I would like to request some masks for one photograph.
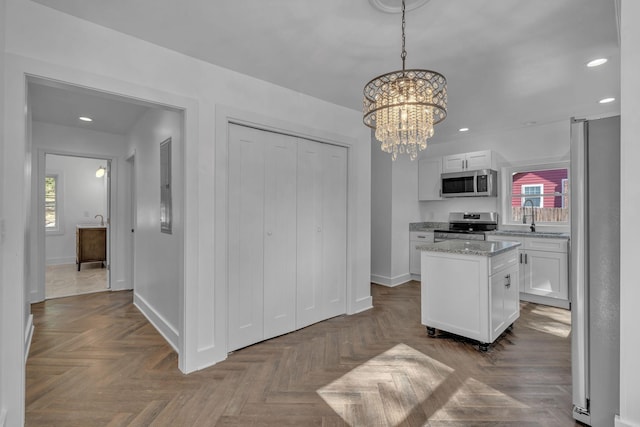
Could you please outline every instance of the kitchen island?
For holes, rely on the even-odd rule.
[[[441,242],[429,243],[419,246],[421,252],[421,323],[425,325],[430,336],[434,336],[437,329],[479,341],[479,348],[484,351],[519,317],[519,284],[518,242],[446,240]]]

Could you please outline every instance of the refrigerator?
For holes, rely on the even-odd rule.
[[[620,245],[620,116],[591,120],[571,120],[570,167],[570,203],[571,219],[570,262],[571,311],[572,330],[571,334],[573,413],[574,419],[594,427],[614,426],[614,416],[619,413],[619,344],[620,278],[619,267]]]

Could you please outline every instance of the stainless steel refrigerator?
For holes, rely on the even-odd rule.
[[[570,177],[571,243],[571,266],[570,270],[572,323],[572,349],[573,415],[576,420],[595,427],[613,426],[615,414],[619,414],[619,336],[620,276],[619,272],[620,236],[620,116],[594,120],[571,120],[571,173]]]

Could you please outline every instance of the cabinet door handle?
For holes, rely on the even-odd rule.
[[[426,237],[426,236],[416,236],[421,239],[427,238]]]
[[[511,275],[509,274],[508,273],[505,277],[506,283],[505,281],[505,286],[506,288],[510,288],[511,284]]]
[[[465,168],[464,161],[465,160],[461,160],[462,165],[461,166],[462,170],[463,169]]]
[[[525,264],[529,263],[528,262],[528,258],[526,252],[525,254]]]
[[[523,257],[521,252],[519,255],[519,263],[522,264],[523,262]]]

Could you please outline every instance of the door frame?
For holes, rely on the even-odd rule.
[[[35,258],[35,289],[30,289],[30,304],[46,300],[46,238],[44,196],[44,179],[46,175],[46,155],[54,155],[70,157],[104,160],[108,163],[107,170],[109,175],[117,159],[111,156],[97,155],[87,152],[77,152],[45,148],[37,148],[37,162],[35,184],[32,189],[32,211],[36,216],[39,226],[36,231]],[[109,220],[107,230],[107,289],[111,291],[111,271],[110,266],[113,259],[110,255],[112,244],[111,212],[117,209],[117,203],[112,187],[117,181],[112,182],[110,175],[107,180],[107,217],[105,221]]]

